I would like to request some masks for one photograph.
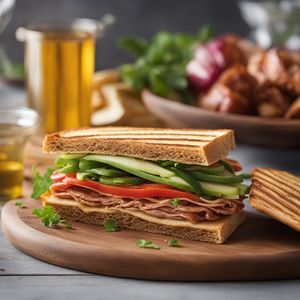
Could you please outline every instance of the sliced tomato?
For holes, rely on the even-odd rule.
[[[197,201],[199,200],[199,197],[191,193],[186,192],[171,188],[169,186],[161,184],[147,184],[127,186],[126,187],[105,185],[94,181],[88,180],[78,180],[74,178],[67,177],[62,181],[69,185],[81,186],[101,193],[118,196],[124,197],[145,198],[157,197],[162,198],[186,198]]]
[[[229,159],[224,160],[229,163],[233,168],[235,172],[237,172],[242,170],[242,167],[238,161],[230,159]]]
[[[76,173],[75,172],[73,173],[64,174],[66,175],[66,177],[72,178],[76,178]]]

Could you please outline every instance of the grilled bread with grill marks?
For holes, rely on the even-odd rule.
[[[295,176],[287,172],[273,169],[263,168],[258,168],[253,171],[252,180],[252,185],[249,200],[250,204],[256,209],[274,218],[300,232],[300,177]]]
[[[56,133],[46,135],[43,145],[44,152],[53,153],[92,153],[129,156],[150,160],[170,160],[183,163],[192,164],[210,165],[221,159],[223,159],[228,155],[229,151],[235,149],[234,135],[232,130],[224,129],[217,130],[187,129],[171,129],[149,128],[117,127],[101,127],[97,128],[87,128],[63,131]]]

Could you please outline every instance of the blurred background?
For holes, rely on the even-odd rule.
[[[156,95],[169,99],[209,110],[244,115],[254,115],[266,118],[277,118],[296,119],[300,118],[300,18],[300,0],[269,0],[265,1],[241,0],[188,0],[184,1],[174,0],[155,1],[151,0],[0,0],[0,79],[6,83],[26,85],[26,94],[28,106],[39,112],[47,132],[78,126],[90,125],[89,102],[91,100],[93,112],[109,106],[108,100],[114,100],[112,92],[102,90],[103,85],[109,83],[119,83],[115,86],[118,93],[126,88],[122,83],[128,84],[127,91],[138,92],[148,89]],[[171,109],[181,111],[192,108],[171,106],[165,114],[160,106],[153,110],[154,102],[148,100],[140,94],[141,98],[152,113],[170,126],[181,127],[208,127],[207,122],[199,123],[202,110],[197,110],[196,121],[191,123],[191,110],[186,114],[175,116]],[[76,18],[88,18],[98,28],[100,19],[109,14],[115,19],[114,24],[105,29],[103,34],[92,32],[81,24],[75,28],[73,23]],[[63,114],[62,103],[68,108],[78,106],[78,116],[74,114],[73,120],[78,119],[78,124],[51,126],[47,123],[61,123],[66,118]],[[114,121],[127,111],[133,112],[133,107],[125,108],[129,101],[124,99],[119,108],[113,107]],[[110,115],[105,111],[96,117],[97,121],[90,120],[92,125],[106,125],[113,121]],[[248,93],[239,94],[239,88],[243,83],[243,76],[247,77],[247,86],[254,82]],[[220,96],[220,101],[215,98],[218,82],[226,86],[226,95]],[[232,127],[236,129],[233,124],[221,124],[213,120],[209,127]],[[97,74],[98,70],[114,69],[114,73]],[[92,35],[90,41],[86,36],[86,41],[78,35],[88,32]],[[234,81],[231,71],[238,80],[234,87],[229,83]],[[72,33],[72,37],[62,36],[62,31]],[[59,21],[61,21],[70,23],[67,29]],[[160,32],[164,32],[157,40],[153,37]],[[212,121],[212,115],[203,112],[208,119]],[[149,124],[162,125],[155,119]],[[67,41],[77,41],[71,48]],[[135,53],[135,48],[144,47],[139,53]],[[176,45],[175,39],[181,39],[181,45]],[[127,120],[131,119],[138,114],[129,115]],[[129,62],[132,66],[121,66]],[[228,97],[230,106],[224,99]],[[172,120],[182,120],[176,124]],[[269,98],[275,99],[271,104]],[[23,66],[25,60],[25,73]],[[229,68],[228,72],[222,73]],[[79,119],[85,118],[84,122]]]
[[[118,38],[125,35],[136,35],[148,38],[158,31],[162,30],[173,31],[183,31],[196,33],[201,26],[205,24],[212,24],[217,34],[229,32],[234,32],[241,35],[248,35],[250,30],[249,27],[243,19],[240,13],[237,0],[228,0],[224,1],[216,0],[212,0],[208,1],[204,0],[165,0],[161,1],[145,0],[55,0],[48,1],[46,0],[17,0],[12,19],[3,33],[0,37],[1,43],[12,61],[22,61],[23,55],[23,47],[15,38],[15,32],[16,28],[31,20],[42,19],[50,19],[83,17],[97,19],[107,13],[113,14],[116,18],[117,22],[102,39],[98,40],[96,52],[96,70],[101,69],[114,67],[131,59],[125,52],[119,49],[116,45]]]

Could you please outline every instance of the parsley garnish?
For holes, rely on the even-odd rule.
[[[166,241],[168,246],[171,247],[181,247],[181,246],[178,241],[179,240],[173,239],[168,240]]]
[[[46,205],[43,209],[37,208],[33,209],[32,214],[38,218],[42,220],[40,221],[47,227],[53,227],[61,222],[61,218],[59,214],[55,212],[53,207],[51,206]]]
[[[65,224],[66,229],[70,229],[69,230],[73,229],[73,228],[72,224],[68,222],[65,220],[60,220],[60,224],[61,223]]]
[[[23,206],[23,201],[16,201],[15,204],[15,206],[22,208]]]
[[[36,166],[35,165],[32,167],[33,177],[33,191],[31,195],[31,196],[33,199],[37,199],[44,193],[48,190],[53,181],[51,178],[52,172],[53,174],[53,169],[49,168],[48,168],[43,176],[41,176]]]
[[[118,226],[116,221],[114,219],[110,218],[111,219],[107,219],[104,224],[105,231],[110,232],[116,232],[118,230]]]
[[[182,98],[186,101],[192,97],[192,93],[190,93],[186,74],[186,65],[192,59],[195,46],[200,43],[204,43],[210,40],[213,36],[213,29],[208,25],[201,28],[198,33],[193,35],[184,33],[174,33],[163,31],[159,32],[149,40],[137,37],[123,37],[119,42],[119,46],[131,53],[136,57],[135,63],[123,65],[120,70],[122,80],[130,85],[134,90],[139,91],[145,88],[149,88],[153,93],[166,97],[171,95],[175,90],[177,94],[182,94]]]
[[[46,205],[45,207],[41,208],[37,208],[33,209],[32,214],[38,218],[41,219],[42,225],[43,223],[45,227],[54,227],[58,225],[64,224],[67,230],[68,229],[73,229],[72,224],[62,219],[61,218],[59,214],[55,212],[54,208],[52,206]]]
[[[170,203],[175,207],[177,207],[180,203],[180,199],[179,198],[175,198],[171,200]]]
[[[70,230],[74,228],[73,227],[71,223],[66,223],[66,228]]]
[[[160,250],[160,246],[156,244],[151,241],[146,241],[148,240],[141,239],[136,241],[136,245],[141,248],[149,248],[153,249]]]

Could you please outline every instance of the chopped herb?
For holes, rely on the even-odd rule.
[[[167,240],[167,245],[170,247],[183,247],[179,244],[178,240],[174,239],[169,239],[171,240]]]
[[[46,205],[46,206],[42,208],[43,209],[37,208],[33,209],[32,214],[38,218],[41,219],[42,225],[43,223],[45,227],[53,227],[57,225],[61,222],[61,218],[59,214],[55,212],[53,207],[51,206]]]
[[[104,224],[105,231],[110,232],[116,232],[118,230],[118,226],[116,221],[114,219],[110,218],[111,219],[107,219]]]
[[[71,223],[66,223],[66,229],[70,229],[69,230],[73,229],[73,227]]]
[[[16,201],[15,204],[15,206],[20,207],[20,208],[23,207],[23,201]]]
[[[66,229],[71,229],[69,230],[73,229],[73,228],[72,224],[68,222],[65,220],[60,220],[60,223],[65,224]]]
[[[48,190],[53,181],[51,178],[52,172],[53,174],[53,169],[49,168],[46,171],[43,176],[41,175],[40,174],[36,166],[35,165],[32,167],[33,177],[33,191],[31,195],[31,196],[33,199],[37,199],[44,193]]]
[[[151,241],[146,241],[148,240],[141,239],[136,241],[136,245],[141,248],[148,248],[153,249],[160,250],[160,246],[156,244]]]
[[[180,199],[179,198],[175,198],[171,200],[170,203],[175,207],[177,207],[180,203]]]

